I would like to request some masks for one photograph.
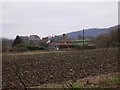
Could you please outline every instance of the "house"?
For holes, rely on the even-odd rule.
[[[29,40],[35,41],[39,41],[40,39],[41,38],[37,35],[30,35]]]
[[[58,46],[62,46],[66,45],[67,46],[71,46],[72,45],[72,41],[70,40],[61,40],[58,42]]]

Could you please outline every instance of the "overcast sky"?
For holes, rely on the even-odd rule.
[[[11,38],[15,38],[17,34],[18,35],[23,35],[23,36],[27,35],[36,34],[42,37],[48,36],[53,34],[56,35],[57,35],[69,32],[76,31],[89,28],[105,28],[117,25],[118,23],[118,3],[116,2],[80,2],[75,2],[77,3],[69,2],[26,2],[5,2],[3,3],[2,4],[2,23],[0,19],[0,26],[2,26],[3,33],[2,36],[4,37]]]

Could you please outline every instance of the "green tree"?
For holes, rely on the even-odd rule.
[[[15,40],[14,41],[12,45],[12,47],[15,47],[20,46],[20,47],[24,45],[23,41],[22,40],[19,36],[20,35],[17,35]]]

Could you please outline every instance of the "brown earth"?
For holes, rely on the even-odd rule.
[[[78,87],[73,87],[76,88],[94,88],[92,89],[97,88],[115,88],[119,87],[120,84],[119,83],[120,81],[117,80],[119,80],[118,75],[119,77],[119,73],[109,73],[107,74],[103,74],[95,76],[90,76],[80,79],[79,79],[74,82],[71,80],[62,82],[62,84],[56,83],[43,84],[38,86],[28,87],[32,89],[37,88],[64,88],[62,87],[66,88],[70,88],[67,86],[70,86],[72,84],[73,86],[72,82],[73,83]],[[107,82],[105,81],[110,81],[111,78],[111,82]],[[112,81],[116,79],[117,79],[116,81]],[[103,82],[102,84],[100,83]],[[88,82],[90,83],[87,83]],[[103,84],[105,85],[102,85]]]
[[[89,76],[94,76],[104,74],[113,73],[118,72],[118,49],[97,49],[93,50],[75,51],[69,51],[53,52],[49,51],[46,53],[23,54],[3,54],[2,59],[2,69],[3,89],[8,88],[13,88],[17,89],[24,88],[22,82],[20,81],[20,77],[23,82],[24,82],[26,87],[30,87],[42,85],[42,84],[57,83],[61,84],[61,82],[71,80],[75,81]]]

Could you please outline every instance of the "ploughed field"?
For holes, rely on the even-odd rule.
[[[26,54],[3,54],[2,59],[2,70],[3,88],[23,88],[23,85],[20,79],[23,81],[26,86],[27,87],[40,86],[38,85],[53,83],[59,83],[63,81],[74,80],[76,80],[87,77],[88,76],[94,76],[98,75],[103,74],[118,72],[118,49],[93,49],[95,50],[70,51],[66,51],[56,52],[48,51],[44,53],[40,53]]]

